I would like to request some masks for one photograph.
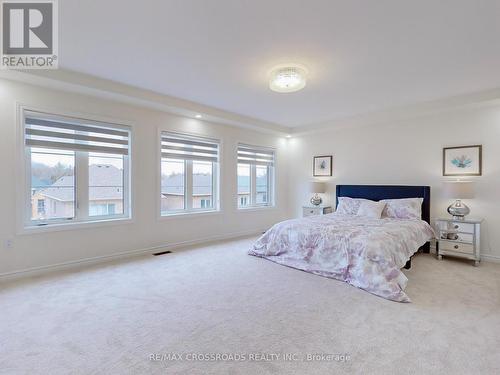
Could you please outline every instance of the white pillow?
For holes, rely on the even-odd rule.
[[[369,218],[381,219],[382,213],[386,205],[386,203],[385,202],[381,202],[371,201],[367,200],[362,202],[361,203],[357,213],[357,216],[361,216]]]
[[[339,203],[336,210],[337,213],[347,215],[356,215],[360,206],[360,204],[364,201],[368,201],[367,199],[357,198],[343,197],[339,197]]]
[[[380,201],[387,203],[383,213],[384,217],[404,219],[421,219],[422,211],[422,206],[423,198],[404,198],[402,199],[392,199],[384,200]]]

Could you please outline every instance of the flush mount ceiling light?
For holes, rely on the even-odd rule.
[[[270,75],[271,75],[269,86],[271,90],[281,93],[289,93],[294,92],[300,90],[306,86],[306,80],[307,70],[305,67],[295,64],[287,64],[283,65],[280,65],[273,68]]]

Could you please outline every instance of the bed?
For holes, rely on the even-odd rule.
[[[250,255],[260,257],[287,266],[318,275],[343,281],[376,295],[391,300],[401,302],[411,302],[405,291],[408,280],[401,269],[409,264],[410,259],[419,249],[425,252],[429,251],[429,241],[435,236],[430,224],[430,187],[426,186],[358,185],[338,185],[336,189],[336,206],[342,197],[367,199],[373,201],[392,199],[421,198],[421,216],[410,219],[403,219],[390,217],[372,218],[336,212],[331,214],[284,221],[276,224],[257,240],[249,251]]]

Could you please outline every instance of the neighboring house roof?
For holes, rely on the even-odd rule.
[[[111,165],[101,164],[96,164],[89,167],[89,201],[102,200],[116,200],[123,199],[123,179],[122,170]],[[39,191],[39,194],[60,201],[74,201],[74,176],[63,176],[49,187]]]
[[[32,176],[31,181],[31,185],[33,190],[37,191],[47,187],[50,186],[50,183],[35,176]]]
[[[123,179],[122,170],[111,165],[101,164],[89,166],[89,201],[104,200],[112,200],[123,199]],[[70,201],[74,200],[74,176],[63,176],[50,186],[37,192],[41,195],[60,201]],[[167,195],[183,195],[184,191],[184,175],[180,174],[173,174],[168,176],[162,176],[162,182],[161,193]],[[212,176],[209,174],[195,174],[193,177],[193,195],[198,196],[212,195]],[[249,194],[250,189],[248,177],[238,176],[238,194]],[[265,184],[265,178],[257,178],[257,184]]]
[[[250,178],[248,177],[242,176],[238,176],[238,194],[250,194]],[[267,177],[265,176],[261,176],[256,178],[256,183],[257,187],[261,186],[265,186],[267,183]]]
[[[248,177],[242,176],[238,176],[238,194],[250,194],[250,178]]]
[[[168,176],[162,175],[162,180],[161,193],[165,195],[184,195],[184,174],[173,174]],[[212,176],[209,174],[194,174],[193,177],[193,195],[198,196],[204,196],[212,194]]]
[[[184,175],[180,174],[173,174],[168,176],[162,175],[162,182],[161,193],[165,195],[184,195]],[[197,174],[193,176],[193,195],[211,195],[212,177],[208,174]],[[238,176],[238,194],[249,194],[250,190],[249,181],[249,177]],[[257,185],[265,185],[266,181],[266,177],[259,177],[257,180]]]
[[[61,201],[70,201],[74,200],[74,176],[63,176],[47,188],[40,190],[38,194],[46,197]]]
[[[99,164],[91,165],[89,169],[89,201],[100,200],[119,200],[123,199],[123,171],[111,165]]]

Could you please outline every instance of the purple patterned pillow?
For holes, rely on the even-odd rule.
[[[385,208],[386,204],[385,202],[369,201],[363,201],[361,203],[356,216],[360,216],[369,218],[380,219],[383,211]]]
[[[346,197],[339,197],[339,201],[336,212],[340,214],[349,215],[356,215],[362,202],[365,201],[369,201],[366,199],[362,199]]]
[[[421,210],[422,206],[423,198],[406,198],[402,199],[395,199],[381,200],[381,202],[385,202],[386,206],[382,214],[382,217],[396,218],[403,219],[421,219]]]

